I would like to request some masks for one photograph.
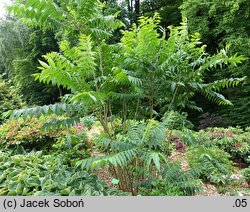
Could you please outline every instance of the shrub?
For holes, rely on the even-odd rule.
[[[173,129],[180,130],[188,128],[188,129],[192,129],[194,126],[191,122],[187,120],[187,113],[179,113],[175,111],[172,111],[165,113],[163,117],[163,122],[164,120],[165,126],[169,129]]]
[[[247,163],[247,158],[250,153],[250,132],[246,130],[246,131],[238,127],[234,128],[235,127],[231,127],[226,129],[224,128],[208,128],[206,131],[207,138],[211,140],[213,144],[217,146],[230,154],[232,159],[235,161],[240,161],[246,163]]]
[[[28,149],[34,149],[38,150],[45,149],[50,149],[53,143],[69,134],[78,133],[83,132],[75,127],[60,129],[44,129],[44,124],[46,123],[62,117],[52,117],[54,116],[47,117],[42,116],[38,118],[32,117],[25,120],[21,118],[17,119],[13,119],[9,120],[0,127],[0,145],[4,147],[9,147],[13,146],[20,145]]]
[[[90,157],[90,155],[92,147],[90,143],[88,141],[85,133],[81,133],[73,135],[68,135],[57,140],[57,142],[53,144],[51,149],[50,149],[48,153],[54,155],[61,154],[63,153],[65,157],[69,159],[70,160],[69,163],[71,163],[75,161],[73,160],[80,159]]]
[[[225,184],[229,183],[229,179],[232,172],[232,163],[229,159],[230,155],[224,151],[216,147],[207,147],[203,145],[194,148],[188,151],[187,154],[188,159],[189,163],[192,168],[197,168],[199,169],[200,177],[206,181],[213,183],[217,185]]]
[[[98,146],[101,146],[103,151],[105,151],[105,155],[90,158],[78,161],[76,164],[83,169],[92,169],[96,167],[102,167],[105,165],[109,166],[111,171],[115,178],[119,180],[118,186],[124,191],[131,192],[133,196],[138,194],[138,183],[146,181],[147,179],[159,176],[162,166],[167,160],[167,156],[172,149],[172,144],[166,138],[164,125],[154,120],[150,120],[146,123],[142,121],[140,122],[132,120],[127,122],[128,129],[125,133],[116,135],[114,139],[112,139],[105,137],[98,140]]]
[[[140,194],[154,196],[183,196],[183,195],[187,196],[196,195],[194,194],[200,191],[201,191],[201,180],[198,179],[198,173],[195,169],[193,170],[183,171],[181,168],[180,164],[176,163],[167,163],[161,174],[162,178],[162,180],[158,180],[149,182],[147,183],[141,184],[142,189],[140,190]]]
[[[250,186],[250,167],[247,168],[242,170],[243,177],[247,182]]]
[[[93,116],[89,115],[91,116],[86,116],[81,119],[81,123],[83,123],[84,127],[88,128],[86,129],[91,129],[92,126],[96,123],[97,119],[95,116]]]

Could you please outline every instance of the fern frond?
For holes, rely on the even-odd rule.
[[[208,91],[204,90],[200,92],[207,98],[207,99],[216,103],[219,105],[233,105],[230,101],[226,99],[223,95],[211,90]]]
[[[211,90],[218,92],[221,90],[226,88],[238,86],[239,84],[240,83],[245,81],[246,77],[241,77],[243,78],[234,78],[218,80],[208,84],[204,84],[202,87],[206,90],[208,91]]]
[[[165,162],[167,162],[167,158],[164,154],[157,152],[142,152],[142,155],[140,157],[145,164],[146,171],[150,171],[149,170],[152,164],[154,165],[158,172],[160,172],[162,164],[161,166],[161,164]]]
[[[20,110],[9,111],[3,114],[3,117],[6,118],[16,118],[23,117],[24,119],[35,116],[38,118],[43,115],[48,115],[55,114],[59,116],[65,114],[71,115],[71,114],[76,112],[79,111],[79,105],[73,104],[60,103],[56,103],[56,104],[47,105],[34,107],[30,108],[18,109]]]
[[[96,54],[92,50],[92,42],[90,37],[83,34],[79,37],[78,46],[69,49],[69,44],[67,41],[63,41],[60,46],[61,49],[65,56],[61,54],[56,52],[48,53],[44,57],[47,61],[47,63],[40,61],[41,67],[38,68],[42,70],[41,73],[34,74],[36,80],[45,83],[52,83],[53,85],[62,86],[73,91],[73,92],[78,91],[85,90],[90,90],[90,86],[87,82],[88,79],[94,75],[95,70],[96,66],[94,54]]]
[[[76,164],[77,167],[81,167],[83,169],[91,169],[105,165],[110,165],[123,167],[127,165],[130,161],[134,159],[138,152],[138,149],[136,148],[132,148],[127,150],[126,150],[113,154],[100,157],[92,158],[81,160],[79,160]]]
[[[42,127],[43,130],[45,131],[58,129],[63,128],[69,128],[76,125],[76,124],[80,122],[80,119],[77,117],[71,117],[73,118],[69,118],[61,120],[55,119],[49,122],[45,123]]]

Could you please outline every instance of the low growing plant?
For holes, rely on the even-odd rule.
[[[231,159],[235,161],[239,161],[248,164],[247,159],[250,154],[250,132],[246,130],[247,131],[245,131],[239,127],[230,127],[228,128],[208,128],[205,132],[206,134],[208,139],[215,145],[227,152],[231,155]],[[204,131],[201,132],[204,133]]]
[[[250,186],[250,167],[246,168],[242,170],[243,177],[247,182]]]
[[[123,195],[127,195],[117,190],[108,188],[97,176],[71,167],[66,164],[67,160],[63,154],[57,155],[43,155],[42,152],[34,152],[18,155],[12,155],[8,152],[4,152],[0,151],[0,195],[14,196],[18,195],[25,196],[40,196],[44,195],[48,196],[55,195],[59,196],[63,195],[67,196],[71,195],[76,196],[98,196],[118,194]]]
[[[230,155],[217,147],[211,146],[213,147],[207,147],[203,145],[198,145],[200,146],[190,149],[187,153],[187,155],[189,163],[192,168],[198,168],[200,175],[199,173],[200,178],[201,178],[206,181],[212,183],[216,185],[224,185],[230,182],[230,177],[232,173],[232,162],[228,159],[230,159]]]
[[[162,179],[161,180],[157,180],[146,183],[142,183],[141,185],[140,194],[150,196],[192,196],[196,194],[198,192],[202,190],[201,185],[201,181],[202,180],[198,179],[199,174],[198,170],[193,169],[191,170],[183,171],[181,168],[180,164],[176,163],[166,163],[166,164],[161,174]]]
[[[79,134],[83,133],[82,129],[78,129],[77,126],[68,128],[65,127],[60,129],[55,129],[51,128],[45,129],[44,125],[49,122],[53,123],[54,120],[63,120],[63,117],[51,116],[47,117],[41,116],[38,118],[34,117],[30,118],[26,118],[25,120],[21,118],[17,119],[11,119],[7,121],[7,122],[0,126],[0,146],[5,147],[16,147],[17,145],[21,145],[27,149],[45,150],[50,150],[52,145],[59,140],[67,136],[75,134]]]

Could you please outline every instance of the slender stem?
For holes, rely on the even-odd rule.
[[[99,91],[98,85],[96,79],[96,75],[97,74],[93,73],[93,79],[94,77],[96,91]]]
[[[139,110],[140,102],[140,98],[138,98],[137,101],[135,114],[134,119],[137,119],[138,114]]]
[[[100,66],[99,66],[101,73],[102,78],[104,75],[103,64],[102,53],[100,49],[100,47],[98,52],[99,54]]]
[[[174,93],[170,104],[168,112],[169,111],[170,111],[173,103],[174,103],[178,90],[178,87],[176,87]]]
[[[98,116],[98,118],[103,127],[105,132],[108,134],[111,139],[112,139],[112,134],[111,134],[108,126],[107,121],[105,110],[105,104],[103,107],[104,115],[101,114],[101,112]]]
[[[153,97],[150,97],[149,100],[150,114],[150,119],[154,118],[153,117],[154,104],[154,100]]]
[[[133,172],[130,171],[125,167],[126,174],[128,178],[128,185],[129,183],[128,187],[130,187],[131,192],[133,196],[137,195],[134,188],[133,183],[133,175],[131,173]]]
[[[116,179],[119,179],[119,177],[116,170],[114,166],[112,164],[113,171]],[[122,191],[122,186],[120,182],[118,185],[120,190],[121,189]]]

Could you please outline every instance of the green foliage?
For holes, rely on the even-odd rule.
[[[133,121],[128,122],[128,129],[126,134],[117,134],[115,141],[107,138],[100,139],[98,145],[102,147],[105,152],[105,156],[96,157],[92,157],[88,159],[80,160],[75,164],[83,169],[91,169],[101,167],[105,165],[110,166],[115,178],[119,180],[119,187],[125,191],[130,191],[134,195],[136,195],[138,191],[138,183],[142,182],[146,179],[154,177],[157,177],[157,173],[161,172],[162,164],[167,161],[167,156],[171,149],[171,144],[166,140],[164,126],[153,120],[149,120],[148,123],[140,123]]]
[[[200,134],[192,130],[188,129],[184,129],[181,131],[176,131],[175,130],[174,135],[182,140],[185,144],[191,148],[195,148],[201,145],[206,145],[204,146],[208,147],[212,146],[212,143],[211,143],[207,134],[203,134],[203,133]]]
[[[230,182],[229,178],[232,172],[232,163],[229,159],[230,155],[224,151],[216,147],[206,147],[203,145],[199,145],[199,146],[192,149],[187,152],[189,163],[191,167],[199,169],[200,177],[205,180],[209,182],[213,183],[217,185],[224,185]]]
[[[24,106],[25,106],[25,104],[21,99],[21,98],[16,89],[11,83],[12,82],[7,82],[3,80],[1,76],[0,77],[0,114],[9,110],[12,110],[20,108]],[[2,122],[2,118],[0,118],[0,123]]]
[[[103,83],[106,78],[110,73],[112,67],[106,67],[106,63],[112,63],[111,53],[113,49],[101,40],[105,37],[110,36],[112,31],[121,26],[120,22],[115,20],[113,16],[102,16],[102,4],[97,0],[95,1],[64,1],[59,4],[45,1],[27,1],[26,3],[18,2],[14,4],[11,8],[19,17],[24,15],[29,23],[33,26],[38,26],[42,23],[45,28],[51,28],[60,34],[62,29],[62,37],[63,41],[60,44],[60,52],[52,52],[45,55],[46,63],[40,60],[41,69],[41,73],[35,74],[35,78],[39,81],[58,86],[59,90],[63,88],[71,91],[73,95],[69,95],[68,100],[81,106],[85,111],[95,112],[95,114],[104,126],[105,129],[108,133],[107,121],[106,121],[109,104],[104,105],[104,101],[108,98],[109,87]],[[26,118],[25,114],[41,114],[40,108],[30,109],[24,110],[24,118]],[[107,82],[112,84],[113,74],[112,73]],[[62,20],[62,22],[65,28],[56,26]],[[23,112],[19,111],[14,116],[23,115]],[[119,72],[113,75],[117,76],[116,81],[119,80]],[[50,18],[46,15],[49,10]],[[105,73],[106,69],[110,72]],[[59,125],[64,123],[59,122]],[[96,47],[94,44],[98,44]],[[66,16],[61,16],[63,14]]]
[[[30,0],[25,2],[21,1],[16,1],[9,9],[14,12],[14,15],[26,23],[26,25],[22,24],[20,28],[22,27],[27,31],[25,35],[21,36],[22,46],[19,45],[11,46],[11,51],[15,53],[11,55],[10,62],[12,77],[23,95],[23,97],[30,105],[39,104],[37,105],[48,104],[58,101],[58,97],[63,95],[67,90],[58,85],[58,89],[50,85],[43,85],[38,82],[34,82],[31,76],[31,74],[40,72],[35,68],[39,65],[38,60],[41,60],[42,55],[52,51],[58,51],[57,40],[68,40],[71,45],[76,43],[79,35],[84,33],[91,36],[96,42],[100,42],[105,38],[109,38],[114,30],[122,25],[119,20],[115,20],[116,15],[102,15],[103,6],[98,0],[92,1],[62,1],[58,2],[48,1],[36,1]],[[5,47],[10,45],[11,40],[7,36]],[[17,34],[12,27],[13,35]],[[3,32],[4,36],[7,32]]]
[[[250,186],[250,168],[249,167],[247,168],[242,170],[242,173],[244,178]]]
[[[249,46],[250,44],[249,34],[250,20],[249,9],[250,11],[250,5],[248,0],[226,0],[228,1],[211,0],[207,1],[203,0],[185,0],[181,7],[182,14],[188,19],[188,24],[189,30],[193,33],[198,31],[201,35],[201,39],[207,43],[207,48],[210,53],[216,53],[218,49],[228,44],[230,45],[229,53],[232,55],[237,53],[242,54],[249,58],[250,54]],[[213,72],[206,76],[206,80],[210,82],[215,79],[216,80],[226,77],[232,76],[233,77],[239,77],[246,76],[248,77],[243,87],[239,87],[227,89],[224,93],[234,105],[234,107],[220,108],[216,107],[212,109],[208,107],[209,111],[215,111],[220,110],[220,114],[227,120],[229,126],[235,126],[239,125],[243,127],[249,126],[250,123],[248,118],[249,110],[249,94],[250,90],[249,81],[249,74],[250,60],[246,60],[240,67],[229,69],[225,68],[220,71],[216,70]]]
[[[4,119],[5,118],[10,118],[10,119],[14,118],[16,119],[21,117],[21,118],[25,119],[34,117],[39,118],[42,116],[49,116],[53,114],[59,116],[65,115],[64,116],[66,117],[62,119],[59,119],[55,117],[52,119],[48,119],[47,121],[43,122],[42,129],[45,130],[54,130],[60,128],[70,127],[75,125],[80,122],[79,121],[77,114],[79,115],[81,114],[81,110],[79,106],[79,105],[74,104],[60,103],[55,103],[57,104],[49,105],[39,106],[28,108],[21,109],[17,110],[10,110],[3,114]]]
[[[88,129],[92,129],[90,128],[95,124],[97,120],[96,117],[95,117],[91,115],[90,116],[86,116],[82,118],[81,119],[80,121],[83,125],[85,127]]]
[[[114,18],[119,14],[111,15],[103,15],[102,10],[104,5],[98,0],[86,0],[82,1],[70,0],[65,0],[58,2],[43,0],[39,1],[33,0],[24,1],[17,1],[14,5],[9,7],[9,10],[13,11],[15,15],[22,19],[27,25],[35,27],[39,27],[45,29],[51,29],[57,33],[61,37],[68,37],[71,39],[80,34],[84,33],[89,35],[90,34],[97,39],[103,40],[102,39],[110,37],[115,29],[122,26],[121,22]]]
[[[163,117],[162,120],[164,120],[164,124],[166,128],[171,129],[181,130],[186,129],[191,129],[193,128],[193,124],[189,121],[187,119],[187,113],[181,112],[183,113],[179,113],[174,111],[168,111],[170,112],[166,112]]]
[[[140,97],[145,100],[151,115],[160,111],[154,111],[159,107],[161,113],[165,113],[168,109],[181,109],[187,107],[194,109],[201,110],[191,99],[198,91],[210,100],[222,105],[230,105],[231,103],[222,95],[217,92],[230,86],[235,86],[245,78],[225,79],[208,83],[204,83],[204,76],[206,72],[226,66],[235,66],[246,58],[242,56],[227,56],[228,47],[222,49],[216,54],[211,56],[205,52],[205,45],[201,45],[200,39],[200,35],[196,33],[190,36],[188,32],[187,23],[184,19],[180,27],[169,27],[171,32],[167,41],[165,33],[159,25],[159,18],[156,14],[153,18],[147,18],[141,17],[139,21],[139,27],[133,26],[132,30],[123,32],[123,37],[121,41],[121,53],[123,60],[121,61],[121,67],[126,70],[129,76],[139,79],[142,83],[134,86],[134,90],[140,91]]]
[[[15,58],[19,55],[19,53],[17,49],[20,48],[24,47],[26,42],[28,42],[29,33],[29,29],[19,20],[19,21],[10,20],[6,19],[8,20],[0,20],[0,39],[1,43],[0,50],[0,59],[1,63],[0,68],[0,74],[4,74],[4,73],[8,76],[12,74],[13,72],[13,65],[12,63]]]
[[[158,12],[162,18],[160,26],[167,27],[171,25],[178,26],[181,21],[182,17],[181,16],[181,12],[179,7],[181,6],[182,2],[182,0],[174,0],[176,1],[168,0],[149,0],[145,1],[142,1],[141,4],[141,8],[142,14],[144,14],[147,16],[153,16],[155,12]]]
[[[167,163],[162,173],[161,172],[162,179],[158,181],[154,181],[147,183],[149,184],[144,183],[144,187],[147,187],[139,192],[144,195],[151,196],[192,196],[196,194],[197,192],[201,191],[201,180],[198,179],[198,171],[194,170],[183,171],[181,168],[180,164],[176,163]]]
[[[20,92],[31,98],[28,103],[44,102],[33,98],[38,91],[46,89],[52,94],[54,103],[60,94],[62,103],[39,106],[17,110],[12,101],[6,106],[8,95],[4,83],[0,82],[0,98],[3,111],[12,109],[3,116],[11,119],[0,127],[0,146],[4,148],[0,156],[0,195],[97,195],[126,194],[109,188],[92,172],[96,169],[106,167],[113,177],[112,183],[118,186],[120,190],[129,192],[133,195],[195,195],[201,188],[201,179],[217,185],[227,185],[231,180],[232,162],[228,159],[241,160],[247,164],[250,148],[248,128],[244,131],[237,128],[208,130],[197,133],[190,130],[193,126],[187,119],[187,114],[175,112],[188,108],[202,111],[196,104],[196,94],[200,94],[219,105],[232,105],[230,92],[241,83],[248,83],[246,68],[248,63],[245,57],[237,54],[236,45],[226,45],[227,40],[242,47],[240,54],[250,55],[247,46],[249,39],[238,33],[244,34],[246,30],[242,28],[231,37],[226,37],[236,26],[227,28],[231,23],[230,18],[247,7],[245,0],[223,2],[224,8],[220,8],[218,0],[212,0],[208,2],[193,0],[184,1],[181,8],[188,18],[189,22],[184,18],[180,26],[176,27],[171,26],[166,30],[159,25],[164,22],[157,13],[152,18],[141,17],[131,29],[122,31],[122,37],[118,44],[106,44],[120,40],[111,36],[123,24],[112,14],[116,8],[107,8],[98,0],[64,0],[60,1],[44,0],[17,0],[9,9],[35,30],[17,22],[5,22],[0,24],[0,50],[1,72],[6,72],[6,76],[11,78]],[[187,155],[191,169],[183,171],[179,164],[168,162],[168,157],[174,149],[172,137],[188,149]],[[91,128],[97,119],[105,131],[95,143],[89,143],[84,130]],[[166,4],[176,7],[181,1],[170,2],[158,0],[156,1],[144,1],[141,5],[143,9],[154,10],[157,5],[164,11]],[[202,16],[198,19],[197,26],[201,28],[201,35],[194,31],[197,16]],[[99,153],[96,157],[90,156],[94,144]],[[241,109],[247,114],[249,101],[245,101]],[[135,6],[135,16],[140,15],[140,8],[137,0]],[[38,82],[29,86],[31,72]],[[244,178],[249,182],[249,172],[248,168],[243,171]],[[210,36],[214,34],[216,38],[212,47]],[[208,47],[201,42],[205,37],[208,41]],[[242,71],[238,71],[242,61],[244,66]],[[241,90],[248,94],[248,86]],[[217,17],[223,17],[221,26]],[[13,94],[13,100],[19,102],[18,98]],[[194,12],[189,5],[194,2]],[[39,71],[33,68],[39,63]],[[154,117],[163,122],[154,121]],[[118,5],[112,0],[111,5]],[[46,83],[41,88],[39,83]],[[15,25],[17,29],[9,29]],[[204,3],[204,8],[199,7]],[[230,14],[226,12],[230,8]],[[71,93],[63,96],[67,92]]]
[[[230,154],[232,159],[235,161],[247,163],[247,158],[250,153],[250,140],[249,142],[250,133],[249,131],[245,131],[239,127],[237,128],[230,127],[226,129],[224,128],[210,128],[206,129],[206,137],[210,139],[212,143]],[[199,132],[202,134],[203,132],[204,131]]]
[[[249,25],[249,2],[246,0],[229,0],[222,2],[218,0],[211,0],[207,1],[203,0],[188,0],[183,2],[181,9],[184,16],[188,18],[189,22],[189,26],[191,31],[197,31],[202,34],[203,39],[209,41],[209,48],[215,50],[219,45],[221,46],[229,42],[233,44],[235,49],[239,49],[244,46],[244,41],[248,41],[247,36]],[[243,46],[239,46],[235,45],[237,43],[243,45]],[[236,26],[239,30],[234,30]]]
[[[32,74],[37,72],[38,63],[37,59],[41,59],[41,55],[45,54],[46,52],[58,49],[57,43],[54,37],[54,34],[49,31],[42,31],[38,29],[29,28],[23,23],[19,20],[8,18],[8,19],[0,21],[0,39],[1,43],[0,50],[0,73],[3,73],[5,78],[11,80],[22,96],[22,99],[31,105],[36,104],[47,104],[56,101],[59,94],[58,89],[52,87],[48,85],[44,85],[40,83],[34,81]]]
[[[22,116],[24,118],[30,118],[34,116],[38,118],[42,116],[44,116],[54,114],[60,116],[64,114],[68,115],[73,114],[77,111],[79,111],[79,107],[78,105],[63,103],[58,103],[50,105],[39,106],[12,111],[9,111],[3,114],[3,117],[6,118],[18,118]]]
[[[36,149],[40,150],[44,149],[50,149],[53,144],[54,143],[62,138],[68,134],[79,133],[77,129],[73,127],[69,129],[63,128],[59,130],[51,129],[44,130],[44,125],[46,122],[50,122],[54,120],[63,120],[63,117],[56,117],[54,116],[46,117],[41,116],[40,118],[34,118],[36,117],[28,118],[25,120],[21,118],[17,119],[12,119],[0,126],[0,145],[3,147],[14,147],[18,145],[22,145],[24,147],[28,149]]]
[[[42,72],[34,75],[36,79],[47,84],[51,81],[53,85],[62,86],[72,91],[90,90],[89,85],[83,81],[87,81],[89,77],[93,77],[95,70],[96,65],[95,60],[94,53],[92,49],[93,44],[90,37],[82,34],[79,39],[79,46],[77,47],[70,48],[70,44],[67,40],[60,43],[60,48],[64,55],[55,52],[49,53],[44,57],[48,62],[48,64],[40,61],[41,67]]]
[[[243,60],[245,57],[235,55],[231,57],[227,56],[226,50],[222,50],[216,55],[210,56],[205,52],[204,47],[200,45],[199,34],[189,37],[186,22],[182,22],[182,26],[171,29],[171,33],[169,39],[165,40],[165,32],[161,38],[158,29],[162,31],[159,25],[159,18],[157,14],[152,18],[141,18],[139,27],[134,26],[132,31],[124,31],[121,43],[117,46],[108,45],[103,42],[98,45],[93,41],[92,36],[84,34],[80,34],[78,41],[73,47],[69,41],[65,40],[60,43],[60,53],[56,52],[47,53],[44,57],[46,62],[40,61],[40,65],[41,72],[34,75],[36,79],[47,84],[51,83],[56,86],[65,88],[71,91],[68,100],[70,103],[77,104],[87,112],[92,113],[98,118],[110,138],[114,138],[114,129],[108,123],[108,116],[113,114],[122,117],[122,123],[124,123],[128,117],[139,118],[152,117],[159,112],[161,117],[166,111],[181,109],[185,107],[190,107],[194,109],[199,109],[191,99],[197,91],[203,94],[209,99],[223,105],[232,104],[225,97],[218,93],[221,89],[237,85],[245,78],[215,81],[214,83],[204,83],[203,78],[204,72],[208,70],[226,65],[235,65]],[[128,104],[133,100],[133,104],[128,108]],[[27,110],[23,110],[23,114],[28,114]],[[21,115],[20,111],[14,114]]]
[[[79,130],[76,126],[76,129],[71,129],[72,132],[66,132],[68,133],[64,136],[61,135],[57,140],[51,147],[52,148],[48,150],[48,154],[56,155],[58,154],[62,154],[63,152],[64,157],[68,158],[70,164],[74,163],[75,160],[79,160],[79,158],[86,158],[90,157],[92,149],[92,147],[91,143],[87,141],[87,137],[85,133],[80,129]]]
[[[9,195],[14,196],[18,195],[27,196],[57,195],[59,196],[63,195],[68,196],[100,196],[112,195],[115,191],[108,189],[106,185],[101,181],[100,181],[96,175],[77,170],[64,164],[64,155],[59,155],[55,156],[51,155],[44,155],[40,152],[31,152],[24,155],[11,155],[8,153],[1,151],[0,158],[0,195]]]
[[[18,54],[12,62],[13,68],[10,78],[16,83],[20,93],[23,95],[23,98],[28,104],[33,105],[40,105],[52,103],[58,101],[58,97],[63,94],[64,91],[60,88],[54,87],[50,85],[45,85],[41,83],[35,81],[31,75],[40,71],[36,68],[39,64],[38,60],[42,58],[42,55],[48,52],[53,51],[58,51],[58,46],[57,41],[53,32],[49,31],[44,31],[37,29],[29,28],[29,32],[28,39],[24,46],[17,48]]]

